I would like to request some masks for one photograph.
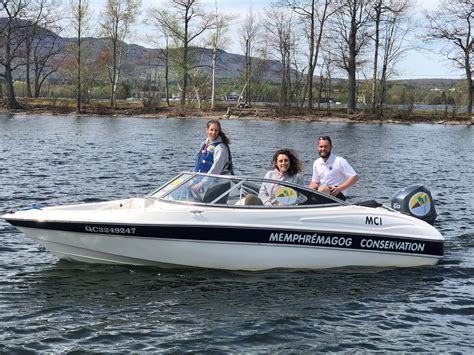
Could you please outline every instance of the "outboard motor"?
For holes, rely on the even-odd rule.
[[[391,207],[396,210],[402,213],[407,214],[420,219],[430,224],[433,224],[437,216],[433,199],[429,190],[421,185],[414,185],[403,189],[394,195],[391,200]]]

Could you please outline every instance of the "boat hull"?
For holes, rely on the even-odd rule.
[[[434,227],[418,219],[381,207],[374,208],[341,204],[281,207],[249,206],[233,204],[221,205],[169,201],[162,198],[146,197],[75,205],[28,209],[6,214],[3,218],[32,238],[38,241],[59,258],[84,262],[141,265],[155,265],[163,267],[194,267],[233,270],[261,270],[277,268],[300,269],[315,269],[350,266],[405,267],[436,264],[442,257],[444,238]]]
[[[47,249],[61,259],[92,263],[143,265],[151,265],[170,268],[181,267],[194,267],[233,270],[262,270],[276,268],[307,269],[317,269],[350,266],[405,267],[428,265],[435,265],[443,254],[443,242],[438,240],[420,240],[404,237],[308,230],[287,230],[275,228],[247,228],[200,225],[188,225],[112,224],[26,221],[10,221],[26,234],[39,242]]]

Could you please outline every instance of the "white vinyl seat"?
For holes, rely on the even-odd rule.
[[[235,205],[263,205],[263,203],[259,197],[253,194],[248,194],[250,195],[245,196],[235,203]]]

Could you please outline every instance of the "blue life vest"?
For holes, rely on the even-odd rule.
[[[207,173],[211,168],[214,162],[214,153],[217,146],[224,142],[217,142],[206,145],[206,142],[204,141],[200,148],[200,149],[196,157],[194,168],[194,172],[200,172]],[[229,150],[229,161],[225,167],[222,174],[231,173],[233,176],[232,159],[230,152],[230,149],[227,147]]]

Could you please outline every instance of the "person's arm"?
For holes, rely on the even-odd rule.
[[[268,206],[272,204],[270,198],[271,188],[273,184],[263,182],[261,188],[260,188],[258,197],[262,200],[263,204]],[[273,172],[269,171],[264,175],[264,178],[268,179],[272,179],[272,173]]]
[[[307,186],[312,189],[317,190],[319,186],[319,183],[312,181],[311,181],[309,185]]]
[[[357,175],[353,175],[355,176],[351,176],[343,182],[343,183],[336,186],[334,186],[330,187],[330,193],[332,196],[336,196],[343,191],[347,189],[353,185],[359,180],[359,176]]]
[[[270,197],[269,194],[268,190],[271,188],[268,183],[262,183],[262,185],[259,191],[258,197],[261,199],[264,205],[271,205]]]
[[[214,157],[213,164],[208,172],[208,174],[222,174],[223,171],[229,159],[229,156],[227,147],[225,147],[225,143],[218,144],[214,152]]]
[[[316,160],[313,164],[313,174],[310,182],[308,186],[310,188],[316,190],[318,190],[320,184],[320,180],[317,171]]]
[[[339,157],[339,167],[346,178],[344,182],[335,186],[330,187],[330,194],[334,196],[338,195],[341,192],[343,192],[356,183],[359,179],[359,177],[355,171],[352,167],[347,161],[346,159]]]

